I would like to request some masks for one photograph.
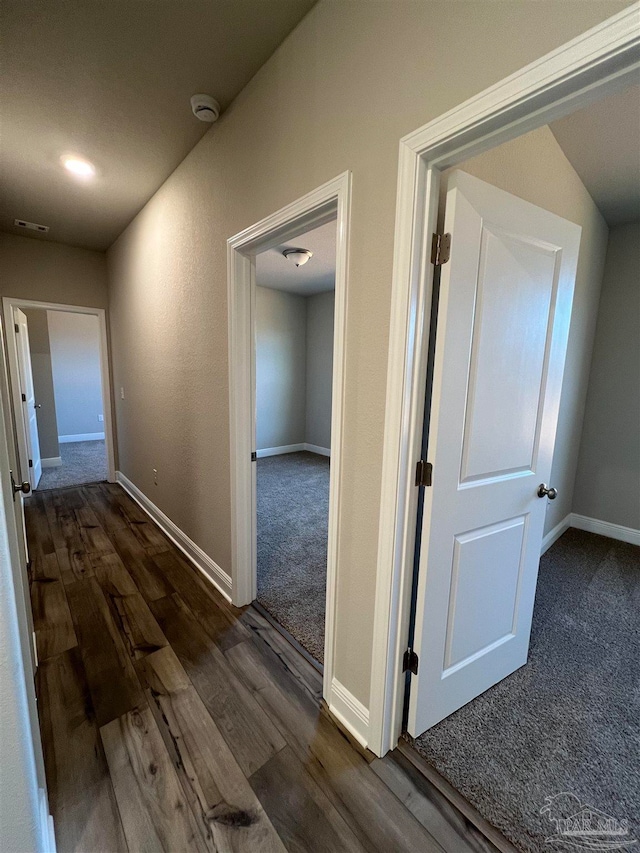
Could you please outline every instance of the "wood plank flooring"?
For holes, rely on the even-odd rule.
[[[255,609],[235,609],[204,579],[118,485],[96,484],[37,493],[26,502],[32,600],[39,660],[36,683],[49,795],[59,852],[110,853],[146,851],[244,853],[305,853],[345,851],[380,853],[492,853],[497,849],[398,753],[379,760],[356,749],[321,708],[321,676]]]

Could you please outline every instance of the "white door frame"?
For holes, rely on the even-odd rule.
[[[402,660],[408,641],[418,491],[414,483],[416,461],[420,458],[423,425],[433,268],[430,259],[432,234],[437,230],[440,172],[636,82],[640,68],[639,2],[494,85],[402,139],[400,145],[392,291],[392,303],[387,388],[372,663],[369,748],[379,756],[394,748],[401,733],[405,677],[402,671]]]
[[[337,224],[331,434],[331,462],[329,508],[324,671],[324,697],[330,696],[334,656],[334,638],[341,485],[345,363],[345,340],[347,300],[348,240],[351,186],[351,174],[345,173],[227,240],[228,271],[229,372],[232,542],[232,600],[238,606],[254,601],[257,592],[256,551],[256,480],[251,455],[255,449],[255,379],[253,372],[255,345],[255,255],[335,218]]]
[[[17,764],[12,764],[11,785],[16,794],[16,824],[24,829],[24,844],[29,843],[29,849],[50,853],[56,850],[52,819],[49,814],[46,778],[34,683],[37,666],[31,607],[26,572],[26,551],[23,527],[16,517],[13,491],[9,476],[13,456],[14,431],[10,416],[12,405],[8,392],[7,374],[5,370],[2,332],[0,328],[0,550],[1,646],[3,650],[1,664],[4,694],[2,711],[3,747],[16,756],[21,756]],[[11,683],[7,684],[6,677],[11,671]],[[17,497],[22,507],[22,494]]]
[[[38,309],[71,313],[94,315],[99,319],[99,345],[105,440],[107,458],[108,482],[116,482],[112,400],[112,385],[109,364],[106,313],[105,309],[36,301],[3,296],[3,308],[13,409],[16,426],[18,448],[21,468],[21,479],[25,480],[24,474],[28,469],[28,457],[24,434],[24,420],[20,392],[17,345],[13,332],[13,308]]]

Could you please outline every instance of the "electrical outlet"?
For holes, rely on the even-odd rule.
[[[153,474],[154,484],[157,485],[158,485],[158,473],[157,469],[151,469],[153,470]]]
[[[103,414],[98,414],[98,422],[104,422],[104,418]]]
[[[125,394],[124,387],[121,387],[120,390],[120,396],[123,401],[125,398]]]

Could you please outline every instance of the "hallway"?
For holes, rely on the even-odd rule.
[[[254,609],[239,610],[226,602],[191,566],[118,485],[98,484],[34,494],[26,503],[34,617],[39,659],[37,694],[51,808],[59,851],[230,851],[433,851],[486,853],[496,849],[423,778],[418,783],[395,752],[381,761],[354,748],[321,709],[321,677]]]

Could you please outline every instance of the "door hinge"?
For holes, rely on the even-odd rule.
[[[446,233],[441,235],[433,233],[431,262],[436,266],[440,266],[448,262],[450,258],[451,240],[451,233]]]
[[[251,461],[257,461],[257,452],[255,451],[254,450],[251,454]]]
[[[15,333],[19,333],[19,325],[16,323],[14,323],[14,327]]]
[[[33,461],[34,460],[30,459],[28,461],[28,467],[31,468],[33,467]]]
[[[25,394],[23,392],[21,395],[22,402],[26,402],[27,399]]]
[[[415,675],[417,675],[419,661],[418,656],[413,649],[410,648],[405,651],[403,658],[403,672],[409,671]]]
[[[416,469],[415,485],[418,486],[430,487],[432,484],[432,479],[433,467],[431,463],[421,459],[417,462]]]

